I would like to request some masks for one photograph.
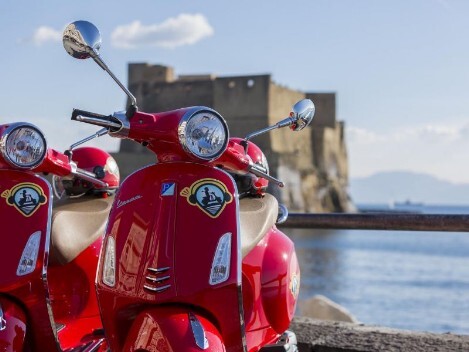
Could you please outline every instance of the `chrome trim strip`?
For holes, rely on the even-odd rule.
[[[7,326],[6,325],[6,320],[4,319],[4,315],[3,310],[1,304],[0,305],[0,331],[1,331],[5,330]]]
[[[152,268],[148,267],[147,270],[154,273],[161,273],[166,271],[170,269],[170,267],[156,268]]]
[[[130,122],[126,115],[126,111],[120,111],[112,113],[112,117],[116,118],[121,124],[120,130],[116,131],[109,131],[109,134],[114,137],[123,138],[127,138],[129,134],[130,128]]]
[[[148,276],[147,275],[146,279],[154,283],[159,283],[167,280],[170,279],[170,276],[165,276],[160,278],[156,278]]]
[[[143,286],[143,287],[153,292],[159,293],[164,291],[170,288],[171,286],[172,285],[167,285],[159,287],[153,287],[146,285]]]
[[[191,312],[188,313],[192,331],[195,341],[196,344],[200,349],[205,350],[209,348],[209,344],[208,341],[206,337],[205,331],[202,325],[195,315]]]
[[[48,219],[47,228],[45,234],[45,244],[43,265],[42,274],[42,278],[45,290],[46,297],[45,298],[51,326],[57,347],[59,352],[61,350],[60,343],[58,339],[55,321],[53,314],[49,292],[47,278],[47,273],[49,254],[51,233],[52,217],[53,197],[53,193],[52,188],[50,184],[46,179],[36,175],[39,179],[40,178],[45,181],[49,189],[49,199]]]
[[[236,206],[237,222],[237,244],[238,248],[237,253],[237,267],[238,299],[238,303],[240,322],[241,326],[240,326],[242,338],[243,352],[248,352],[246,336],[246,330],[244,318],[243,293],[242,295],[242,264],[241,241],[240,218],[239,196],[238,191],[235,180],[230,174],[223,170],[218,169],[228,175],[233,183],[236,193],[234,196]]]

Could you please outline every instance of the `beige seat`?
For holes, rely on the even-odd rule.
[[[50,253],[50,264],[54,265],[66,264],[72,261],[84,250],[100,237],[104,235],[105,228],[114,197],[102,198],[92,198],[83,197],[75,199],[67,199],[59,202],[54,206],[52,218],[51,244]]]
[[[278,214],[278,202],[272,195],[267,194],[262,198],[244,198],[239,201],[240,209],[240,221],[241,243],[242,258],[244,258],[259,242],[267,232],[276,222]]]

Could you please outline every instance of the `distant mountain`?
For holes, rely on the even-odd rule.
[[[457,184],[442,180],[427,174],[402,171],[397,171],[393,172],[383,172],[364,178],[352,178],[350,184],[350,189],[352,200],[357,204],[369,203],[412,202],[421,202],[427,204],[469,204],[469,184]]]

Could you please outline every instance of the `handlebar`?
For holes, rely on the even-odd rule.
[[[122,124],[114,119],[112,115],[104,115],[86,111],[78,109],[74,109],[72,113],[71,120],[79,121],[111,129],[114,132],[119,130],[122,128]]]

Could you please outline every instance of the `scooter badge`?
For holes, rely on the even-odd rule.
[[[185,187],[180,193],[180,195],[187,198],[189,204],[199,207],[205,213],[212,218],[217,218],[222,212],[227,204],[232,202],[233,198],[224,184],[216,179],[206,178],[195,182],[189,187]]]
[[[300,278],[299,274],[296,273],[291,276],[290,281],[289,287],[292,294],[295,299],[298,297],[300,285]]]
[[[44,193],[41,187],[35,184],[26,182],[27,183],[21,183],[16,185],[9,190],[2,191],[1,197],[6,198],[7,205],[13,206],[23,215],[27,217],[33,215],[38,208],[48,200]]]

